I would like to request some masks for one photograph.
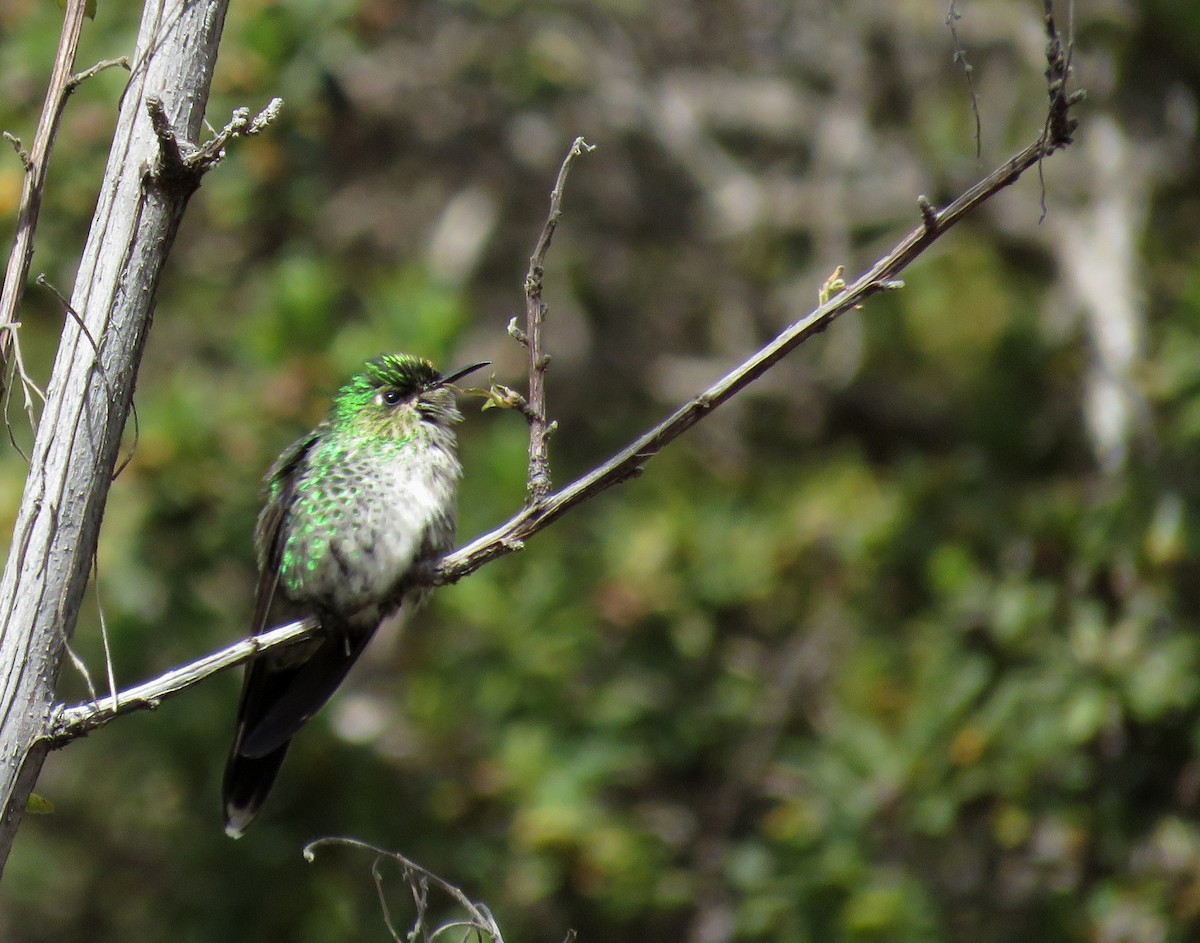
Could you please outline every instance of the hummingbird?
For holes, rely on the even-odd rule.
[[[294,735],[331,697],[382,622],[402,605],[423,602],[435,564],[453,547],[458,479],[461,474],[453,426],[461,421],[451,384],[488,363],[477,363],[444,377],[427,360],[404,354],[384,354],[373,359],[335,394],[327,416],[314,428],[284,450],[266,475],[264,506],[257,520],[255,539],[259,572],[252,623],[253,635],[266,631],[271,614],[288,618],[315,617],[321,628],[312,638],[256,656],[246,670],[223,786],[226,833],[239,838],[265,801]]]

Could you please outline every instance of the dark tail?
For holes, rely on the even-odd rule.
[[[261,757],[247,757],[231,751],[224,774],[223,792],[226,834],[233,838],[240,838],[268,795],[288,749],[289,741],[273,752]]]
[[[359,634],[325,631],[318,639],[269,653],[253,661],[247,669],[238,711],[236,731],[224,774],[223,793],[227,835],[239,838],[265,801],[295,733],[329,700],[363,650],[372,632]]]

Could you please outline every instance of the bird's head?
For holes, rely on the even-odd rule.
[[[338,391],[333,400],[332,417],[338,427],[364,435],[391,438],[405,438],[413,433],[421,421],[446,427],[462,420],[450,385],[464,376],[489,364],[477,363],[444,377],[425,359],[405,354],[383,354],[365,363],[364,369]]]

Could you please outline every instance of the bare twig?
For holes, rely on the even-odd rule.
[[[251,120],[249,109],[244,107],[236,109],[227,125],[212,138],[201,145],[195,153],[190,156],[189,163],[192,167],[202,173],[214,167],[224,156],[225,148],[232,139],[253,137],[261,133],[278,117],[283,105],[283,100],[277,97],[272,99],[263,110]]]
[[[96,601],[98,618],[105,662],[105,669],[108,686],[109,697],[114,710],[119,709],[119,698],[105,612],[100,592],[99,553],[95,553],[93,557],[93,585]],[[96,695],[94,690],[88,690],[94,700]]]
[[[154,177],[164,178],[190,177],[186,161],[186,156],[178,140],[175,130],[167,113],[162,98],[156,94],[146,98],[146,109],[158,143],[159,151],[158,165],[154,171]]]
[[[936,210],[925,195],[918,195],[917,200],[918,206],[924,225],[928,228],[936,227],[938,220],[938,215]]]
[[[3,131],[2,136],[13,148],[19,160],[27,173],[33,169],[32,159],[29,154],[25,149],[21,140],[15,135],[8,131]]]
[[[74,650],[72,646],[68,643],[64,647],[68,659],[83,681],[88,691],[89,695],[93,700],[97,698],[96,689],[89,670],[85,662]]]
[[[228,124],[211,139],[195,148],[180,142],[160,96],[149,96],[146,101],[146,106],[160,149],[159,160],[153,175],[164,180],[185,182],[193,187],[198,186],[201,177],[224,158],[226,145],[235,138],[251,137],[262,133],[278,115],[283,105],[282,99],[276,97],[252,120],[249,109],[244,107],[236,108]]]
[[[372,874],[383,911],[386,925],[394,939],[399,939],[383,894],[380,862],[385,859],[395,860],[400,865],[413,897],[417,913],[414,925],[407,938],[411,941],[418,939],[432,941],[444,932],[456,928],[464,928],[489,937],[493,943],[503,943],[502,934],[493,916],[485,905],[473,902],[462,890],[399,853],[386,850],[354,838],[326,837],[307,843],[302,852],[306,861],[313,863],[317,849],[325,846],[338,845],[366,850],[375,854],[372,866]],[[468,921],[453,921],[431,929],[426,922],[428,907],[428,888],[431,884],[452,898],[470,916]]]
[[[945,22],[950,31],[954,47],[954,61],[961,63],[967,82],[975,128],[976,160],[980,159],[982,155],[981,134],[981,121],[976,91],[973,79],[973,68],[968,61],[957,30],[957,21],[962,18],[956,9],[955,0],[949,0],[947,15]]]
[[[382,856],[376,855],[371,868],[372,876],[377,896],[385,924],[395,943],[404,943],[399,934],[392,919],[383,884],[383,877],[381,868]],[[423,912],[423,895],[418,901],[418,918]],[[427,890],[427,884],[422,887],[422,891]]]
[[[34,140],[32,151],[21,158],[26,168],[13,245],[10,252],[0,293],[0,326],[14,324],[17,320],[17,314],[33,254],[34,240],[50,155],[66,101],[72,87],[72,72],[85,12],[85,0],[68,0],[58,48]],[[11,351],[19,347],[14,331],[2,331],[0,335],[0,367],[8,360]],[[32,406],[26,390],[26,409],[33,424]],[[27,377],[23,364],[18,363],[18,372],[23,380]],[[24,151],[18,147],[18,155]]]
[[[1065,50],[1057,29],[1053,7],[1053,0],[1044,0],[1044,26],[1047,39],[1046,49],[1047,69],[1045,73],[1049,105],[1043,129],[1043,138],[1060,146],[1070,144],[1077,121],[1069,116],[1070,107],[1082,101],[1086,94],[1081,90],[1069,95],[1066,90],[1070,72],[1071,48],[1069,42]],[[1041,162],[1043,158],[1038,159],[1038,175],[1042,188],[1040,222],[1044,220],[1047,213],[1045,198],[1045,182]]]
[[[542,298],[545,258],[562,212],[564,186],[572,163],[579,156],[595,149],[581,137],[576,137],[562,163],[551,195],[549,214],[534,249],[525,281],[526,309],[526,328],[521,333],[512,322],[508,332],[528,349],[529,393],[526,409],[522,410],[530,425],[527,507],[537,507],[546,497],[552,488],[548,454],[548,439],[557,426],[546,417],[545,376],[550,360],[542,343],[542,327],[547,310]]]
[[[137,711],[157,708],[161,702],[180,693],[200,681],[218,672],[246,662],[264,650],[302,641],[317,632],[318,624],[315,619],[304,619],[278,627],[260,635],[247,638],[198,660],[170,671],[152,680],[100,700],[57,709],[48,727],[47,740],[51,746],[58,747],[80,737],[120,716]]]
[[[14,378],[19,380],[21,387],[24,407],[31,429],[36,428],[36,418],[34,412],[34,397],[44,404],[46,400],[45,393],[30,376],[27,370],[17,331],[22,323],[15,320],[0,325],[0,332],[5,338],[0,345],[10,340],[11,363],[8,373],[8,378],[4,383],[5,397],[3,413],[10,442],[23,457],[27,457],[16,441],[14,432],[8,416],[8,410]],[[0,352],[0,363],[4,355]]]
[[[125,56],[103,60],[84,70],[71,76],[65,88],[65,94],[69,95],[84,82],[109,69],[119,67],[129,71],[131,67],[129,58]]]
[[[81,83],[107,69],[116,66],[130,67],[128,57],[105,60],[80,73],[62,77],[72,66],[79,33],[70,34],[72,9],[68,8],[67,17],[36,137],[32,155],[25,150],[19,138],[7,131],[2,134],[13,147],[26,172],[17,229],[0,298],[0,327],[9,328],[0,333],[0,366],[12,352],[14,365],[6,382],[11,385],[12,377],[18,377],[21,383],[25,409],[31,428],[35,423],[33,395],[45,402],[45,395],[32,380],[26,370],[18,336],[15,330],[19,325],[16,317],[32,257],[34,237],[50,151],[67,98]],[[10,442],[23,454],[9,424],[8,431]],[[4,420],[8,424],[7,406],[10,400],[6,389],[4,399]]]
[[[97,358],[96,362],[101,374],[101,378],[113,402],[118,402],[118,392],[102,366],[99,347],[91,331],[67,298],[49,281],[44,273],[39,273],[35,283],[52,294],[75,323],[82,335],[88,342]],[[111,477],[115,481],[128,465],[135,453],[140,437],[140,422],[135,402],[130,400],[130,413],[133,424],[133,439],[126,456],[114,470]]]
[[[21,454],[8,418],[9,391],[14,377],[20,379],[25,409],[31,428],[35,425],[33,396],[45,401],[44,394],[28,375],[16,330],[19,325],[16,317],[32,258],[34,237],[51,147],[68,97],[83,82],[106,69],[119,65],[129,68],[128,58],[105,60],[79,74],[67,75],[73,64],[79,30],[71,34],[72,8],[68,7],[59,49],[35,139],[33,154],[26,152],[19,138],[6,131],[2,134],[14,148],[26,171],[14,245],[10,254],[0,301],[0,326],[10,329],[0,333],[0,366],[11,354],[13,362],[4,396],[4,417],[10,441]],[[79,2],[80,12],[85,4]]]

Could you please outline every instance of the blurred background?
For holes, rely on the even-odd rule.
[[[1075,4],[1075,86],[1089,90],[1075,145],[993,201],[905,272],[906,287],[844,318],[652,462],[642,478],[605,494],[381,633],[349,684],[297,740],[266,811],[238,844],[222,835],[218,789],[240,681],[234,672],[53,754],[37,788],[55,811],[26,818],[0,888],[0,937],[9,942],[388,940],[365,853],[339,849],[302,861],[306,840],[340,833],[404,852],[490,906],[509,941],[624,941],[1185,941],[1200,938],[1200,276],[1200,181],[1196,147],[1200,6],[1167,0]],[[578,133],[598,148],[574,166],[546,280],[554,473],[559,484],[592,467],[809,310],[836,264],[858,274],[918,222],[917,194],[942,204],[1037,136],[1044,119],[1042,3],[1032,0],[963,1],[957,29],[979,104],[980,157],[967,79],[940,3],[618,0],[524,3],[513,0],[238,0],[230,11],[208,117],[219,128],[235,106],[287,102],[269,134],[237,145],[194,197],[165,277],[136,396],[141,435],[112,493],[74,649],[103,687],[102,608],[121,685],[137,682],[244,636],[254,580],[252,533],[262,472],[285,445],[320,418],[334,388],[380,350],[417,352],[448,368],[490,358],[498,381],[523,389],[522,350],[506,335],[558,164]],[[109,70],[73,97],[54,153],[33,268],[68,294],[103,170],[124,74]],[[524,499],[526,428],[520,415],[464,402],[462,540],[505,520]],[[62,16],[47,0],[6,0],[0,7],[0,125],[31,144]],[[64,314],[46,290],[29,287],[20,336],[34,376],[45,380]],[[138,5],[101,0],[77,65],[133,52]],[[26,468],[20,454],[0,441],[0,535],[11,533]],[[0,154],[0,245],[9,246],[22,175],[16,157]],[[385,893],[402,931],[413,915],[398,871],[384,867]],[[80,673],[65,667],[62,698],[87,697]]]

